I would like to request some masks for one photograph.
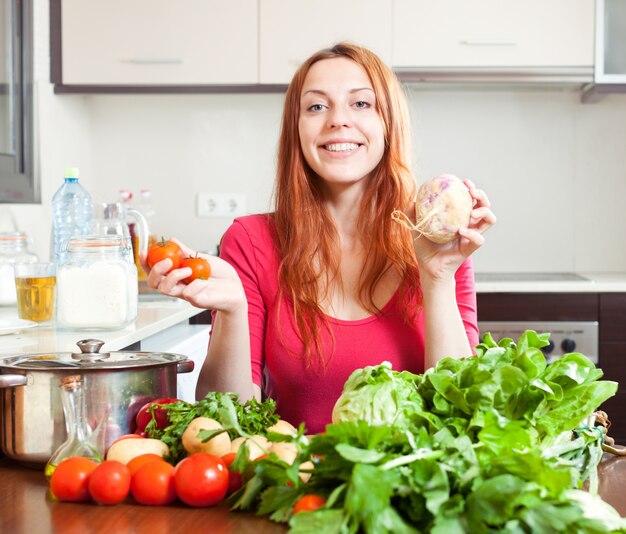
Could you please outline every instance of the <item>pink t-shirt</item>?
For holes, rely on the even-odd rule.
[[[252,372],[253,381],[263,388],[264,393],[275,399],[279,416],[295,425],[304,422],[309,433],[320,433],[331,420],[332,409],[349,375],[357,368],[389,361],[395,370],[406,370],[416,373],[424,372],[424,335],[423,314],[419,314],[414,323],[407,323],[402,319],[397,292],[378,314],[360,320],[350,321],[328,317],[334,336],[334,341],[327,335],[323,336],[324,349],[331,357],[325,370],[315,365],[307,368],[303,359],[304,347],[297,334],[292,308],[284,297],[277,318],[278,278],[279,259],[273,235],[274,227],[269,215],[253,215],[236,219],[222,239],[220,255],[236,269],[242,282],[248,301]],[[456,272],[456,290],[458,306],[472,347],[478,343],[478,336],[473,268],[469,258]]]

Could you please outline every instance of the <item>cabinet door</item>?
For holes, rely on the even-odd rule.
[[[257,83],[258,70],[257,51],[257,0],[106,0],[62,0],[62,54],[63,84],[92,85],[153,85],[236,84]]]
[[[594,40],[594,0],[393,0],[393,52],[392,63],[394,67],[588,67],[593,66]]]
[[[287,84],[300,64],[318,49],[329,47],[343,40],[351,41],[367,47],[380,56],[382,60],[390,64],[391,56],[391,0],[260,0],[259,43],[259,56],[260,84]]]

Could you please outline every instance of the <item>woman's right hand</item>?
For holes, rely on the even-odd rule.
[[[196,307],[224,312],[234,312],[246,306],[246,299],[244,289],[237,273],[231,265],[218,257],[200,253],[197,255],[207,260],[211,268],[211,275],[208,280],[197,279],[187,285],[181,281],[191,275],[191,269],[187,267],[177,269],[167,272],[172,266],[171,259],[166,259],[156,264],[151,269],[147,266],[145,255],[140,258],[141,265],[148,274],[147,285],[165,295],[180,298],[187,301]],[[181,247],[184,257],[195,256],[196,252],[176,239],[171,239]]]

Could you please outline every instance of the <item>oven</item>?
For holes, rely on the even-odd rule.
[[[480,339],[487,332],[491,333],[492,337],[497,341],[503,338],[512,338],[515,342],[525,330],[533,330],[539,333],[551,333],[549,345],[542,349],[547,361],[550,362],[568,353],[581,352],[597,365],[599,361],[599,321],[478,321]]]

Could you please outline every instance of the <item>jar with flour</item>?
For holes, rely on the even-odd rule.
[[[67,253],[57,269],[57,322],[59,326],[75,329],[95,330],[118,329],[128,325],[136,319],[138,296],[137,273],[134,263],[128,259],[121,236],[108,236],[90,235],[71,238],[67,245]]]
[[[17,297],[15,279],[13,266],[17,263],[33,263],[37,261],[37,255],[29,251],[29,240],[25,233],[17,231],[8,231],[6,232],[0,232],[0,306],[14,306],[17,302]]]

